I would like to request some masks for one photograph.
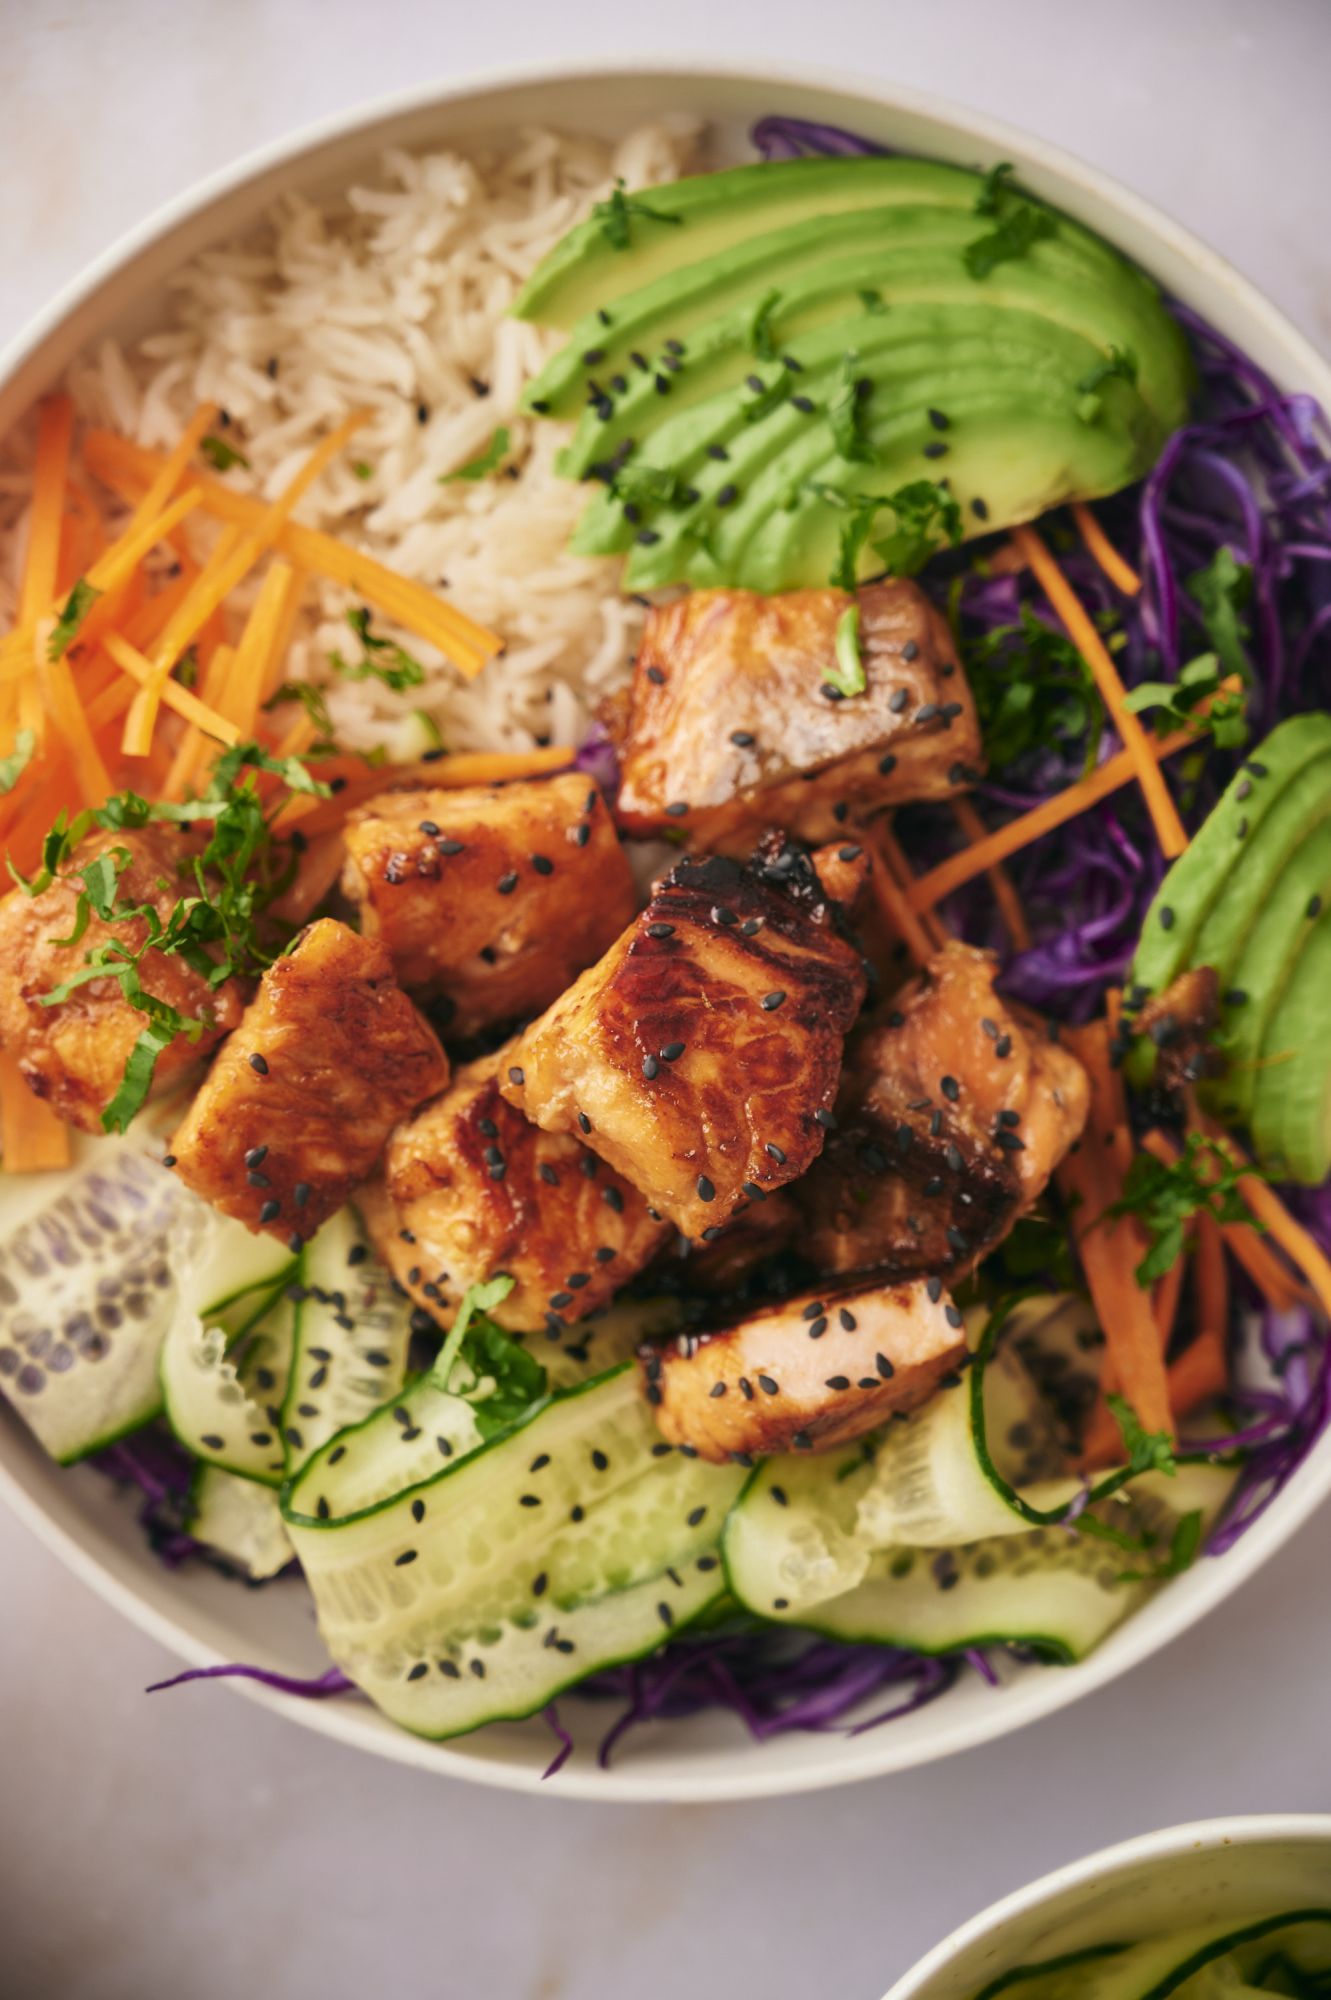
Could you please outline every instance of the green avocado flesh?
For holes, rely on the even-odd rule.
[[[1331,900],[1331,715],[1296,716],[1279,725],[1244,762],[1222,798],[1166,878],[1147,916],[1128,985],[1141,997],[1162,992],[1186,970],[1209,966],[1217,976],[1220,1003],[1214,1045],[1224,1061],[1223,1073],[1200,1088],[1206,1107],[1230,1125],[1248,1128],[1260,1165],[1279,1177],[1317,1184],[1331,1171],[1331,1038],[1326,1031],[1326,995],[1331,974],[1331,936],[1321,912]],[[1143,1037],[1133,1049],[1128,1072],[1138,1084],[1150,1081],[1155,1052]]]
[[[602,482],[574,541],[580,553],[627,553],[626,589],[727,583],[773,592],[830,580],[848,507],[922,480],[945,486],[971,535],[1030,518],[1065,500],[1109,494],[1142,475],[1185,414],[1193,375],[1183,336],[1148,280],[1089,232],[1012,192],[998,195],[998,214],[978,213],[979,176],[906,158],[786,162],[733,170],[650,190],[641,198],[671,224],[629,211],[613,233],[595,216],[568,235],[537,270],[517,304],[519,315],[569,329],[569,339],[526,391],[529,410],[579,421],[559,469]],[[1048,231],[973,276],[967,253],[1028,210]],[[861,575],[884,567],[870,537],[858,561]]]

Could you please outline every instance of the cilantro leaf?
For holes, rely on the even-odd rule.
[[[199,451],[217,471],[225,471],[236,466],[249,470],[250,463],[247,457],[224,437],[214,434],[208,434],[200,442]]]
[[[430,1371],[431,1377],[440,1389],[447,1392],[455,1363],[461,1351],[469,1325],[476,1316],[488,1313],[492,1307],[502,1302],[513,1289],[514,1279],[506,1274],[501,1274],[486,1282],[470,1286],[464,1295],[452,1325]]]
[[[962,540],[961,509],[945,485],[924,479],[906,483],[885,499],[895,518],[895,526],[889,535],[873,545],[892,575],[909,576],[916,574],[943,540],[954,546]]]
[[[974,204],[974,213],[983,216],[993,216],[999,214],[1004,199],[1013,192],[1012,180],[1015,170],[1012,162],[999,162],[986,171]]]
[[[281,684],[263,704],[265,714],[281,706],[298,704],[308,717],[316,733],[316,740],[309,746],[313,755],[333,754],[337,749],[335,728],[329,710],[324,689],[305,681],[290,681]]]
[[[1190,1132],[1178,1160],[1169,1163],[1147,1152],[1135,1156],[1125,1178],[1122,1197],[1107,1210],[1108,1216],[1134,1216],[1148,1238],[1149,1248],[1134,1273],[1140,1286],[1147,1287],[1167,1272],[1183,1252],[1186,1226],[1201,1210],[1209,1213],[1219,1225],[1253,1221],[1238,1186],[1243,1176],[1258,1173],[1256,1168],[1236,1162],[1225,1147],[1197,1132]]]
[[[750,322],[748,342],[751,351],[759,360],[771,361],[778,358],[778,351],[773,337],[772,322],[782,296],[779,290],[771,289],[761,298],[754,310]]]
[[[1222,672],[1219,655],[1213,652],[1199,655],[1183,667],[1176,682],[1147,681],[1126,693],[1126,705],[1136,714],[1151,714],[1156,733],[1163,735],[1171,728],[1186,726],[1210,730],[1218,748],[1237,748],[1248,740],[1249,730],[1246,718],[1247,690],[1241,689],[1217,694]],[[1209,699],[1209,707],[1203,711],[1198,704]]]
[[[876,288],[861,288],[857,295],[861,305],[867,313],[877,315],[889,311],[890,307]]]
[[[982,280],[1003,262],[1022,258],[1038,242],[1055,234],[1057,225],[1052,214],[1026,201],[1006,212],[992,231],[967,245],[963,252],[963,263],[973,279]]]
[[[872,381],[861,371],[857,352],[850,350],[843,355],[833,391],[827,402],[826,411],[836,449],[842,458],[852,462],[874,462],[877,456],[864,433],[867,404],[872,392]]]
[[[788,399],[793,390],[793,376],[782,368],[770,382],[764,384],[761,377],[754,375],[749,378],[749,387],[753,392],[741,407],[743,419],[747,423],[759,422]]]
[[[623,177],[617,177],[612,193],[608,198],[595,204],[591,213],[607,241],[614,250],[628,249],[631,241],[631,218],[637,217],[663,224],[681,225],[683,218],[678,214],[656,209],[636,196],[626,193]]]
[[[1150,1472],[1158,1472],[1171,1477],[1176,1475],[1177,1467],[1172,1442],[1166,1432],[1147,1433],[1129,1402],[1121,1395],[1109,1395],[1106,1400],[1122,1437],[1129,1469],[1134,1476]]]
[[[1130,349],[1110,345],[1108,357],[1097,362],[1075,385],[1078,398],[1075,409],[1079,421],[1089,424],[1096,422],[1103,410],[1103,397],[1099,392],[1107,381],[1119,378],[1134,386],[1137,380],[1138,370],[1135,356]]]
[[[1185,578],[1186,589],[1196,605],[1208,639],[1227,673],[1237,674],[1247,685],[1252,678],[1245,647],[1251,636],[1251,626],[1242,615],[1252,596],[1253,576],[1251,566],[1239,563],[1228,545],[1222,544],[1209,564]]]
[[[0,795],[6,795],[12,791],[33,757],[36,747],[36,735],[31,729],[23,728],[16,732],[13,752],[0,760]]]
[[[442,476],[438,483],[477,482],[496,470],[509,452],[511,440],[509,429],[501,425],[494,430],[489,441],[480,454],[453,471]]]
[[[1063,751],[1083,744],[1088,769],[1094,758],[1106,712],[1087,665],[1065,634],[1043,621],[1029,605],[1022,605],[1017,623],[992,629],[962,643],[963,659],[975,701],[988,763],[999,771],[1048,748]]]
[[[363,482],[368,481],[373,477],[375,468],[371,463],[363,460],[352,461],[350,468],[355,478]]]
[[[611,485],[614,495],[622,501],[642,506],[669,506],[681,504],[687,487],[674,470],[645,463],[623,465],[615,472]]]
[[[835,636],[836,668],[825,670],[825,681],[839,690],[843,697],[850,698],[866,691],[867,681],[860,645],[860,605],[853,602],[843,610],[837,622]]]
[[[1119,1576],[1118,1581],[1127,1584],[1167,1579],[1181,1574],[1193,1566],[1201,1547],[1203,1528],[1203,1516],[1201,1510],[1191,1510],[1179,1517],[1175,1524],[1168,1553],[1161,1562],[1144,1571],[1126,1571]]]
[[[370,610],[362,605],[346,612],[346,622],[362,644],[362,659],[351,663],[337,650],[331,654],[331,663],[336,671],[351,680],[377,679],[394,692],[421,685],[426,677],[424,666],[396,642],[373,634],[370,629]]]
[[[472,1321],[462,1347],[463,1359],[472,1367],[479,1382],[487,1381],[493,1384],[483,1396],[472,1398],[474,1417],[482,1438],[489,1438],[521,1417],[547,1393],[547,1371],[524,1346],[486,1317],[481,1315]]]
[[[53,663],[64,655],[93,606],[103,593],[80,577],[73,586],[50,635],[47,648],[47,657]]]
[[[102,1115],[103,1127],[109,1132],[125,1132],[145,1102],[150,1090],[158,1058],[170,1045],[184,1024],[174,1010],[164,1009],[160,1017],[152,1020],[141,1031],[130,1053],[118,1088]]]

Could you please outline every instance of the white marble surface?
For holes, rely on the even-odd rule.
[[[826,1993],[872,2000],[950,1925],[1059,1860],[1148,1827],[1216,1812],[1331,1809],[1324,1686],[1331,1647],[1331,1517],[1324,1513],[1269,1569],[1191,1636],[1099,1698],[1011,1740],[938,1767],[836,1794],[752,1807],[609,1810],[480,1793],[365,1760],[208,1687],[143,1699],[168,1660],[77,1584],[7,1516],[0,1523],[0,1989],[8,2000],[221,2000],[252,1990],[283,2000],[483,1996],[483,2000],[714,2000]],[[604,0],[463,7],[439,0],[0,0],[0,335],[6,335],[123,227],[202,173],[302,121],[397,86],[530,56],[696,52],[826,61],[952,95],[1065,143],[1153,197],[1230,255],[1323,344],[1331,343],[1331,235],[1326,225],[1329,0],[1129,0],[1093,7],[1070,0],[729,0],[681,0],[644,14]]]

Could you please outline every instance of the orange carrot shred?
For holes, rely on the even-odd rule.
[[[1006,870],[999,863],[993,863],[985,870],[1014,951],[1023,951],[1029,948],[1032,941],[1028,924],[1018,894]],[[970,798],[958,797],[952,803],[953,816],[969,842],[976,844],[987,837],[987,830]],[[919,884],[913,884],[908,898],[914,907],[928,907],[915,904],[914,893]]]
[[[1280,1261],[1267,1241],[1250,1224],[1240,1222],[1220,1224],[1220,1232],[1225,1245],[1262,1292],[1268,1303],[1276,1310],[1287,1310],[1308,1300],[1308,1291]],[[1174,1164],[1181,1157],[1179,1149],[1166,1134],[1152,1129],[1142,1140],[1142,1147],[1167,1165]],[[1220,1128],[1210,1128],[1213,1137]]]
[[[931,910],[917,914],[912,908],[901,877],[903,873],[909,878],[900,850],[886,825],[874,827],[866,843],[871,850],[870,888],[883,923],[890,933],[903,944],[919,964],[925,963],[941,943],[941,926]]]
[[[1096,517],[1083,502],[1073,504],[1071,511],[1086,549],[1109,579],[1124,595],[1135,596],[1140,592],[1141,581],[1138,575],[1112,545]]]

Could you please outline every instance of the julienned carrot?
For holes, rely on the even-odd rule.
[[[1250,1224],[1238,1222],[1219,1225],[1224,1244],[1261,1291],[1268,1303],[1276,1310],[1288,1310],[1308,1300],[1308,1291],[1275,1255],[1270,1246]],[[1181,1156],[1179,1149],[1167,1135],[1153,1129],[1142,1139],[1142,1147],[1168,1166],[1176,1163]],[[1221,1128],[1214,1127],[1209,1129],[1214,1136]]]
[[[1166,1379],[1170,1406],[1176,1424],[1222,1394],[1228,1386],[1229,1374],[1224,1342],[1219,1335],[1205,1328],[1168,1368]],[[1111,1411],[1104,1405],[1094,1413],[1083,1440],[1083,1459],[1088,1469],[1101,1468],[1123,1462],[1123,1439]]]
[[[242,739],[236,726],[212,710],[194,694],[169,677],[161,689],[161,699],[189,722],[194,723],[210,735],[231,746]],[[105,647],[118,666],[144,689],[152,684],[153,670],[151,662],[117,634],[106,634]]]
[[[1078,502],[1073,504],[1071,511],[1086,549],[1109,579],[1125,595],[1134,596],[1140,593],[1141,581],[1138,575],[1112,545],[1096,517],[1085,503]]]
[[[101,806],[113,789],[108,770],[95,741],[85,706],[75,685],[69,661],[66,657],[50,658],[48,641],[52,627],[51,620],[39,620],[35,632],[35,671],[46,711],[66,746],[76,777],[82,802],[85,806]]]
[[[912,885],[908,897],[915,910],[929,908],[975,876],[1001,863],[1035,840],[1054,830],[1135,780],[1137,770],[1136,761],[1126,749],[1112,755],[1089,774],[1032,809],[982,837],[919,878]],[[1150,743],[1151,752],[1157,759],[1172,756],[1198,740],[1198,730],[1182,729]]]
[[[1017,526],[1012,538],[1030,565],[1053,608],[1089,668],[1108,713],[1136,767],[1136,775],[1166,859],[1175,859],[1188,845],[1188,836],[1155,759],[1147,733],[1136,714],[1128,708],[1122,682],[1099,633],[1037,532],[1029,526]]]
[[[938,921],[931,912],[917,913],[911,906],[902,877],[909,879],[908,871],[897,872],[901,865],[900,850],[887,828],[881,825],[873,830],[868,843],[873,851],[869,878],[870,888],[881,918],[889,932],[903,944],[917,963],[924,964],[937,948]]]
[[[414,786],[453,789],[544,775],[571,767],[577,751],[567,746],[552,746],[529,751],[458,753],[405,766],[368,766],[363,758],[347,756],[308,762],[314,777],[339,784],[336,796],[323,801],[303,795],[289,800],[278,815],[277,823],[282,829],[298,823],[308,838],[341,825],[350,809],[390,787]]]
[[[1022,905],[1009,876],[1001,864],[993,863],[985,870],[1014,951],[1023,951],[1029,948],[1032,940]],[[952,810],[956,823],[968,841],[973,844],[985,838],[987,831],[972,801],[964,796],[953,799]]]
[[[295,880],[280,899],[271,907],[280,919],[293,924],[303,923],[331,889],[340,875],[345,857],[344,839],[341,830],[332,830],[311,841],[301,858]]]
[[[1241,1172],[1237,1184],[1239,1194],[1253,1215],[1306,1278],[1320,1306],[1331,1315],[1331,1262],[1306,1229],[1291,1215],[1272,1188],[1252,1171]],[[1236,1143],[1213,1121],[1203,1118],[1201,1122],[1206,1134],[1241,1168],[1251,1168],[1251,1164]]]
[[[1109,1025],[1104,1021],[1062,1031],[1064,1041],[1083,1063],[1091,1080],[1092,1100],[1087,1126],[1077,1147],[1066,1155],[1058,1170],[1058,1184],[1072,1206],[1071,1228],[1118,1385],[1145,1429],[1173,1434],[1165,1370],[1150,1294],[1136,1281],[1135,1270],[1146,1250],[1141,1232],[1131,1216],[1112,1217],[1107,1213],[1122,1194],[1116,1077],[1109,1061]]]
[[[1167,1354],[1175,1326],[1187,1263],[1186,1255],[1180,1254],[1166,1272],[1155,1284],[1152,1291],[1152,1307],[1161,1353]]]
[[[268,568],[247,619],[218,706],[245,737],[253,737],[269,670],[285,620],[286,608],[296,582],[296,574],[288,562],[276,557]]]
[[[1220,1338],[1222,1345],[1227,1337],[1229,1316],[1229,1290],[1224,1240],[1215,1216],[1202,1210],[1195,1218],[1196,1250],[1194,1262],[1195,1284],[1195,1323],[1204,1331],[1210,1331]]]
[[[288,520],[276,538],[276,547],[301,569],[341,584],[407,629],[429,642],[462,673],[471,677],[502,648],[498,636],[439,598],[424,586],[393,571],[370,556],[316,530]],[[85,459],[96,474],[126,498],[142,490],[162,462],[160,457],[106,431],[92,431],[84,440]],[[253,523],[262,512],[263,502],[206,478],[201,483],[205,507],[216,517],[239,524]]]
[[[0,1146],[4,1147],[0,1163],[7,1173],[46,1171],[68,1166],[70,1159],[70,1131],[26,1085],[14,1057],[6,1051],[0,1051]]]

